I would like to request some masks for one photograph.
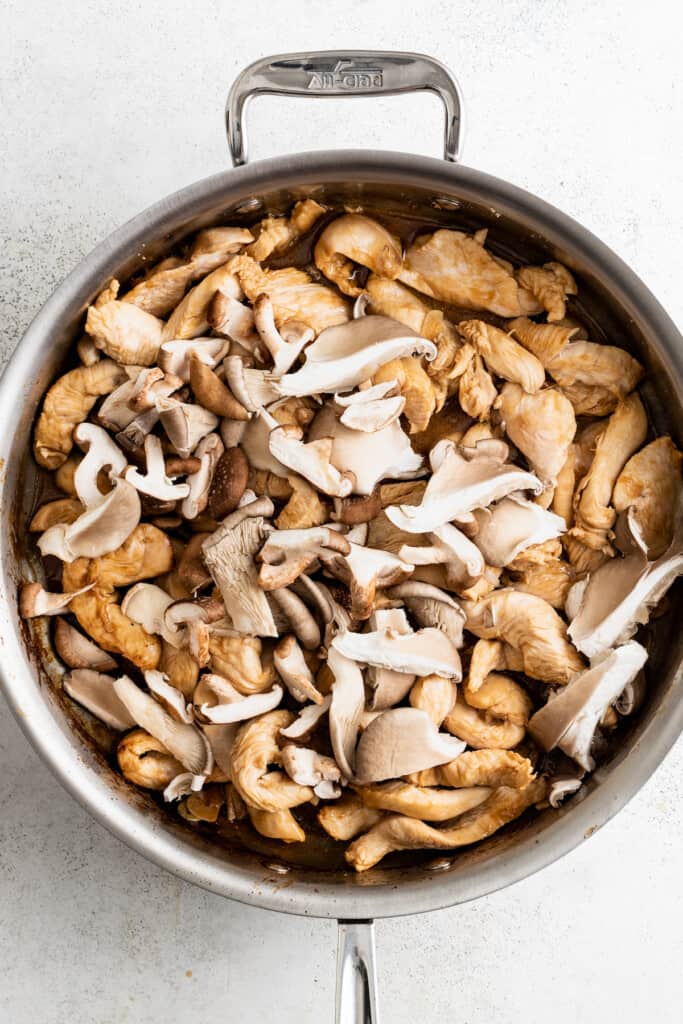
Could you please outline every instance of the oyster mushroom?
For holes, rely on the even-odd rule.
[[[225,725],[248,720],[274,710],[281,703],[284,688],[276,684],[270,690],[247,695],[242,694],[227,680],[217,674],[206,674],[200,677],[193,699],[195,708],[210,724]]]
[[[414,546],[403,544],[399,550],[400,557],[416,566],[442,565],[445,570],[445,578],[449,585],[457,586],[465,580],[481,576],[486,567],[480,550],[465,534],[449,522],[427,534],[431,543],[426,546]]]
[[[457,693],[457,684],[452,680],[436,675],[429,675],[417,680],[410,690],[409,701],[411,707],[424,711],[435,725],[439,729],[454,706]]]
[[[398,357],[419,354],[428,359],[436,356],[436,345],[411,331],[402,324],[387,317],[377,316],[366,316],[324,330],[306,350],[306,359],[301,369],[280,378],[276,383],[281,395],[299,396],[340,392],[351,389],[374,375],[382,365]]]
[[[168,398],[158,401],[157,406],[160,420],[168,438],[180,457],[186,457],[192,454],[201,439],[215,429],[218,425],[218,418],[213,414],[199,405],[184,403],[172,398]]]
[[[226,350],[227,346],[225,339],[219,338],[203,337],[191,339],[165,341],[160,348],[157,361],[160,368],[167,374],[173,374],[185,383],[191,383],[191,360],[200,361],[211,369],[219,362]]]
[[[314,419],[308,433],[309,443],[331,439],[330,461],[337,471],[350,479],[351,484],[343,498],[351,492],[362,495],[371,495],[380,481],[386,478],[397,480],[415,477],[421,470],[423,463],[422,457],[413,451],[408,435],[404,432],[398,420],[370,434],[348,428],[339,419],[333,407],[329,404],[324,406]]]
[[[30,521],[29,528],[30,532],[42,532],[55,525],[71,525],[84,510],[80,501],[75,498],[59,498],[41,505]]]
[[[217,290],[207,308],[206,317],[209,325],[213,332],[238,344],[244,352],[248,353],[260,362],[265,356],[259,345],[259,337],[255,328],[253,309],[232,297]]]
[[[655,559],[664,554],[673,539],[676,516],[679,510],[682,486],[681,467],[683,456],[674,445],[670,437],[663,436],[648,444],[628,460],[617,479],[612,494],[612,505],[619,515],[631,510],[650,559]]]
[[[161,742],[172,755],[189,771],[196,775],[209,774],[213,760],[210,747],[200,731],[193,725],[177,721],[169,715],[153,697],[143,691],[128,676],[121,676],[112,683],[113,689],[136,723]]]
[[[56,615],[65,610],[72,600],[79,595],[84,593],[91,589],[94,584],[90,584],[72,592],[60,593],[53,593],[46,591],[40,583],[30,582],[21,585],[19,595],[19,610],[22,618],[32,618],[40,616],[47,616]]]
[[[196,519],[206,508],[210,501],[216,474],[224,453],[224,446],[220,437],[214,432],[203,437],[194,451],[200,462],[198,470],[188,475],[186,481],[188,492],[181,505],[181,511],[184,518],[190,520]],[[221,513],[215,518],[220,518],[228,512],[234,510],[243,494],[246,484],[247,468],[243,467],[242,477],[244,485],[240,494],[233,500],[232,493],[229,500],[219,503],[217,488],[215,502],[211,511]]]
[[[145,582],[140,582],[128,589],[121,603],[121,610],[130,620],[143,626],[147,633],[161,635],[170,643],[171,631],[165,627],[164,616],[167,608],[173,604],[173,598],[159,586]]]
[[[277,530],[270,532],[265,543],[258,554],[258,559],[262,563],[258,576],[259,585],[266,590],[275,590],[289,585],[318,558],[335,553],[345,555],[351,551],[349,542],[343,535],[328,527],[314,527],[306,530]]]
[[[357,780],[363,785],[395,778],[451,761],[464,751],[465,743],[440,733],[425,711],[413,708],[394,708],[383,712],[368,725],[358,743],[355,762]]]
[[[554,486],[566,459],[576,431],[576,423],[574,411],[568,399],[557,389],[547,388],[534,395],[527,395],[518,384],[507,383],[503,388],[496,405],[500,412],[505,430],[510,439],[528,459],[532,469],[546,486]]]
[[[430,311],[430,307],[422,298],[400,283],[375,274],[370,274],[365,286],[364,297],[372,313],[385,315],[399,321],[417,333],[423,333],[423,327],[425,319]]]
[[[403,815],[425,821],[447,821],[479,805],[490,796],[492,789],[487,787],[476,787],[447,790],[422,787],[399,781],[391,781],[378,784],[357,787],[356,791],[366,806]]]
[[[458,381],[458,398],[461,409],[469,416],[478,420],[488,420],[498,395],[493,379],[486,368],[480,355],[470,348],[471,354]]]
[[[532,546],[560,536],[565,531],[565,524],[562,518],[536,504],[511,494],[490,508],[475,510],[474,515],[478,528],[474,542],[481,552],[487,564],[499,567],[508,565],[519,553]]]
[[[511,321],[509,325],[513,334],[525,348],[538,358],[543,365],[547,366],[552,358],[562,351],[577,332],[578,328],[574,326],[555,323],[537,323],[525,317],[520,317]]]
[[[132,304],[116,300],[119,282],[113,281],[88,309],[85,330],[93,339],[96,347],[118,363],[149,367],[155,363],[164,331],[163,321]]]
[[[356,633],[349,630],[336,635],[331,647],[346,657],[366,664],[421,676],[435,674],[458,680],[462,677],[458,651],[447,637],[437,629],[427,628],[401,636],[388,629],[365,633]]]
[[[107,725],[118,731],[124,731],[133,727],[136,723],[126,707],[117,696],[113,687],[114,677],[88,668],[79,668],[66,674],[63,681],[64,690],[70,697]]]
[[[329,437],[304,442],[291,431],[296,428],[280,427],[264,409],[260,415],[271,428],[268,440],[269,452],[278,462],[299,474],[318,489],[326,494],[338,497],[344,497],[351,493],[354,485],[352,477],[349,472],[340,472],[332,463],[333,439]]]
[[[312,703],[304,706],[290,725],[281,729],[280,734],[287,739],[300,740],[308,738],[323,717],[328,712],[332,697],[329,693],[319,704]]]
[[[103,470],[108,470],[107,476],[111,482],[123,472],[127,464],[127,459],[105,430],[91,423],[81,423],[74,429],[73,436],[77,444],[86,450],[86,454],[80,461],[74,473],[74,484],[78,497],[87,510],[102,503],[107,495],[100,491],[97,481],[98,475]]]
[[[321,560],[326,569],[348,586],[351,597],[351,617],[362,620],[369,618],[373,609],[377,588],[399,583],[412,573],[414,566],[402,558],[380,549],[369,548],[351,541],[349,552],[345,554],[321,555]]]
[[[437,393],[432,379],[423,366],[420,358],[409,356],[391,359],[377,370],[372,379],[374,385],[396,381],[399,394],[404,400],[403,412],[409,424],[410,434],[422,432],[428,428],[431,418],[437,407]]]
[[[146,462],[146,470],[144,474],[131,465],[126,470],[124,478],[140,492],[162,501],[175,501],[179,499],[187,498],[190,488],[188,483],[174,483],[166,474],[166,466],[160,438],[150,433],[145,439],[144,447]]]
[[[480,711],[468,704],[462,694],[458,692],[454,705],[444,721],[444,726],[448,731],[474,749],[512,749],[521,743],[525,735],[525,727],[508,719],[498,719],[487,711]],[[483,689],[488,684],[484,683]]]
[[[53,554],[66,562],[72,562],[78,557],[97,558],[115,551],[126,541],[140,521],[141,509],[139,497],[134,487],[122,478],[115,478],[112,489],[98,505],[86,511],[68,526],[58,525],[49,528],[37,542],[43,556]]]
[[[463,687],[463,696],[470,707],[486,712],[487,717],[504,720],[520,726],[526,726],[533,708],[533,704],[523,687],[508,676],[491,671],[482,682],[476,681],[475,687],[471,688],[468,680]]]
[[[210,366],[206,364],[196,352],[191,351],[189,356],[190,378],[191,387],[198,404],[207,409],[215,415],[237,421],[248,421],[249,413],[234,396]]]
[[[490,454],[479,447],[470,459],[460,453],[453,442],[444,440],[437,443],[430,453],[430,462],[433,473],[419,505],[388,506],[385,513],[394,525],[410,533],[429,532],[471,512],[474,508],[482,508],[514,491],[529,490],[538,495],[543,486],[536,476],[504,462],[499,456]]]
[[[398,703],[405,698],[414,683],[415,673],[398,671],[376,666],[367,666],[366,678],[371,694],[369,704],[372,711],[384,710]],[[390,630],[397,635],[406,635],[411,633],[412,629],[402,608],[375,609],[368,620],[371,631],[381,631]]]
[[[348,779],[353,778],[356,754],[356,745],[365,699],[364,683],[361,670],[355,662],[342,654],[339,650],[333,647],[328,650],[327,664],[334,678],[331,690],[331,699],[328,715],[330,738],[335,759],[343,775]]]
[[[375,220],[361,214],[346,214],[338,217],[325,227],[318,239],[314,251],[314,260],[319,270],[329,279],[335,283],[344,294],[354,297],[361,294],[362,290],[353,280],[354,262],[368,268],[383,278],[394,279],[398,274],[402,265],[401,243]]]
[[[98,398],[111,392],[126,379],[125,370],[112,360],[104,359],[90,366],[81,366],[62,375],[47,391],[35,429],[33,441],[33,454],[38,465],[51,470],[57,469],[65,463],[73,445],[73,429],[86,419]]]
[[[389,588],[386,592],[388,597],[401,600],[419,627],[435,627],[447,636],[457,649],[463,646],[463,629],[465,622],[465,615],[457,601],[449,594],[439,588],[424,582],[409,580]]]
[[[156,698],[161,705],[176,721],[190,724],[194,722],[192,707],[188,705],[182,692],[170,684],[169,679],[163,672],[156,670],[147,670],[144,674],[145,681],[150,691]]]
[[[544,599],[508,588],[497,590],[475,602],[461,602],[466,616],[466,628],[476,636],[485,639],[501,639],[521,653],[524,672],[533,678],[556,684],[566,684],[573,674],[584,669],[583,659],[567,640],[567,627],[555,610]]]
[[[545,382],[545,369],[541,362],[508,334],[493,325],[481,320],[460,321],[457,326],[458,331],[474,348],[484,360],[490,373],[516,383],[527,393],[533,394],[539,391]]]
[[[276,327],[272,302],[267,294],[260,294],[253,304],[255,326],[261,340],[273,360],[273,374],[279,378],[288,371],[314,336],[313,330],[305,324],[294,321],[288,321],[281,326],[280,330]]]
[[[276,670],[292,697],[300,703],[311,701],[320,705],[325,699],[316,687],[312,674],[306,662],[302,649],[298,644],[295,636],[290,634],[282,639],[275,648],[273,655],[273,662]]]
[[[268,591],[268,596],[279,633],[293,631],[305,650],[315,650],[321,645],[321,632],[318,623],[309,609],[306,603],[293,589],[285,588],[280,588]]]
[[[337,395],[334,402],[344,409],[340,417],[340,422],[348,428],[366,433],[372,433],[388,426],[398,418],[404,410],[406,400],[403,395],[394,393],[398,386],[396,380],[387,380],[362,390],[356,391],[347,396]]]
[[[410,774],[406,780],[420,786],[447,786],[457,788],[465,788],[482,786],[496,788],[500,786],[523,789],[534,779],[533,767],[529,759],[511,750],[495,749],[467,751],[449,763],[429,770]]]
[[[586,771],[592,771],[595,766],[590,750],[596,728],[605,711],[619,696],[641,670],[647,658],[647,652],[639,643],[631,641],[595,659],[589,668],[573,678],[565,688],[554,695],[530,720],[529,729],[535,740],[546,750],[558,746]]]
[[[560,387],[567,388],[577,385],[584,385],[594,388],[604,389],[618,399],[623,399],[634,389],[644,374],[643,367],[625,350],[614,346],[599,344],[584,340],[572,340],[545,364],[549,373]]]
[[[72,669],[87,669],[104,672],[117,668],[117,663],[111,656],[101,649],[91,640],[72,626],[63,617],[56,618],[53,639],[55,650],[63,662]]]
[[[187,646],[192,656],[201,668],[207,666],[210,656],[210,635],[209,624],[222,620],[226,613],[222,602],[207,598],[196,600],[176,600],[166,608],[163,614],[163,626],[165,639],[174,646]]]
[[[677,577],[683,572],[683,553],[672,548],[654,562],[648,562],[643,552],[637,552],[624,558],[617,558],[607,562],[588,577],[574,585],[567,598],[567,613],[570,619],[568,634],[576,648],[592,659],[633,636],[638,626],[648,621],[651,608],[657,604]]]
[[[322,799],[337,799],[341,794],[340,784],[345,781],[339,767],[333,758],[323,755],[311,749],[288,744],[283,747],[282,754],[282,764],[285,770],[292,780],[298,784],[313,788],[315,795]]]

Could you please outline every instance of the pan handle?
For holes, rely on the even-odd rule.
[[[442,63],[431,57],[414,53],[355,50],[294,53],[265,57],[253,63],[240,73],[230,89],[226,105],[226,127],[233,164],[239,167],[247,162],[246,108],[252,97],[265,94],[326,97],[390,95],[421,91],[431,91],[441,98],[445,109],[444,160],[456,162],[459,158],[462,132],[462,100],[459,87],[453,75]]]
[[[375,959],[374,920],[339,920],[336,990],[336,1009],[335,1020],[336,1024],[379,1024],[379,1017],[377,1005],[377,985]]]

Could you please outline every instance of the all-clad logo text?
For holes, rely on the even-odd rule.
[[[309,72],[310,78],[308,88],[323,90],[329,89],[356,90],[372,88],[381,89],[383,84],[383,70],[378,67],[355,67],[352,60],[339,60],[332,71],[321,71]]]

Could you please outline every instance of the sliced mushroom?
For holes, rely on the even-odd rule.
[[[287,689],[294,699],[300,703],[311,701],[319,705],[325,699],[316,687],[312,674],[305,660],[302,649],[298,644],[295,636],[291,635],[282,638],[275,649],[273,655],[273,660],[275,668]]]
[[[314,791],[309,787],[298,785],[282,772],[269,770],[269,766],[280,763],[281,757],[278,738],[281,729],[291,724],[293,717],[288,711],[278,709],[247,722],[239,729],[232,749],[231,760],[231,775],[232,783],[249,807],[254,807],[262,811],[279,811],[298,806],[311,800]]]
[[[457,328],[459,332],[474,348],[484,360],[490,372],[509,381],[517,383],[526,393],[533,394],[539,391],[545,382],[545,371],[542,363],[508,334],[493,325],[481,320],[467,320],[458,323]]]
[[[292,780],[300,785],[309,786],[313,788],[315,795],[323,799],[337,799],[341,794],[340,784],[345,782],[339,767],[333,759],[310,749],[288,744],[283,747],[282,754],[282,764],[285,770]]]
[[[468,750],[452,761],[439,767],[408,775],[408,781],[420,786],[447,786],[457,788],[463,788],[483,786],[496,788],[501,787],[524,789],[534,778],[533,766],[529,760],[518,753],[502,749]]]
[[[327,664],[334,677],[331,692],[331,701],[328,715],[330,738],[335,759],[344,776],[349,779],[353,777],[356,757],[356,744],[362,712],[364,707],[365,695],[362,672],[356,663],[345,656],[338,650],[333,647],[328,650]]]
[[[81,423],[74,429],[73,436],[77,444],[87,452],[80,461],[74,473],[74,484],[78,497],[86,509],[95,508],[105,500],[106,494],[101,491],[98,485],[98,475],[104,470],[108,470],[107,475],[110,482],[123,473],[127,464],[126,457],[104,429],[91,423]]]
[[[683,456],[674,445],[670,437],[663,436],[648,444],[628,460],[616,481],[612,494],[612,504],[617,513],[622,514],[631,510],[646,547],[650,559],[655,559],[664,554],[673,539],[676,516],[679,510],[682,486],[681,467]]]
[[[447,583],[456,587],[464,581],[481,576],[485,570],[485,562],[480,550],[465,534],[450,523],[446,523],[429,533],[430,545],[416,547],[404,543],[399,550],[400,557],[416,566],[431,565],[444,565]]]
[[[279,631],[292,631],[306,650],[315,650],[321,645],[321,633],[319,625],[306,604],[291,588],[279,588],[268,592],[268,596]]]
[[[22,583],[19,595],[19,607],[20,615],[24,618],[57,615],[64,611],[74,598],[90,590],[94,586],[94,582],[72,592],[62,593],[53,593],[46,591],[39,582]]]
[[[187,497],[190,490],[189,483],[174,483],[166,474],[166,468],[160,437],[150,434],[145,439],[144,446],[146,461],[146,470],[144,474],[132,466],[127,467],[124,478],[140,492],[162,501],[173,501]]]
[[[170,752],[162,742],[142,729],[134,729],[123,737],[118,744],[117,753],[118,764],[125,778],[139,787],[155,790],[164,790],[183,769],[183,766]]]
[[[170,631],[165,628],[164,617],[166,610],[173,602],[173,598],[159,586],[145,582],[140,582],[131,587],[126,593],[121,603],[121,610],[129,619],[140,624],[148,633],[161,635],[170,643]]]
[[[325,831],[334,839],[338,841],[346,841],[367,830],[379,822],[385,816],[383,812],[365,805],[355,793],[346,790],[335,803],[323,806],[318,813],[318,821]]]
[[[299,474],[324,493],[338,497],[344,497],[351,493],[355,482],[349,472],[340,472],[331,462],[334,442],[331,437],[312,440],[307,443],[291,432],[292,428],[280,427],[264,409],[261,415],[271,427],[268,442],[270,453],[278,462]]]
[[[554,695],[530,720],[529,729],[535,740],[546,750],[558,746],[586,771],[591,771],[596,767],[589,751],[596,728],[605,711],[619,696],[642,668],[647,658],[647,652],[639,643],[631,641],[595,660],[589,668],[573,678],[565,688]]]
[[[389,629],[366,633],[356,633],[349,630],[337,635],[332,642],[332,647],[347,658],[367,664],[421,676],[435,674],[459,680],[461,676],[461,666],[458,651],[447,637],[437,629],[427,628],[405,635],[398,635]]]
[[[527,458],[533,471],[549,487],[553,487],[565,462],[576,431],[576,421],[573,407],[566,397],[556,388],[546,388],[533,395],[526,394],[518,384],[505,384],[496,405],[500,412],[505,430],[510,439]]]
[[[145,681],[150,691],[157,699],[163,708],[177,721],[192,724],[194,720],[191,705],[187,704],[186,700],[182,692],[170,684],[169,677],[159,670],[147,670],[144,674]]]
[[[410,706],[424,711],[439,729],[445,719],[451,711],[455,703],[457,694],[457,685],[453,680],[436,675],[429,675],[421,678],[412,686],[409,697]]]
[[[223,382],[212,369],[199,355],[196,351],[191,351],[188,359],[190,371],[190,382],[195,398],[200,405],[217,416],[239,421],[247,421],[250,413],[237,400]]]
[[[556,323],[537,323],[525,317],[519,317],[512,321],[509,325],[517,339],[546,366],[552,358],[564,349],[572,337],[577,334],[578,327]]]
[[[487,564],[500,567],[508,565],[519,553],[532,546],[560,536],[565,531],[565,524],[562,518],[534,503],[512,494],[488,509],[474,510],[474,515],[478,528],[474,542],[481,552]]]
[[[158,366],[168,374],[172,374],[186,383],[191,383],[191,360],[200,361],[211,368],[219,362],[226,350],[227,344],[224,339],[218,338],[203,337],[186,340],[165,341],[160,348],[158,356]]]
[[[344,409],[340,417],[340,422],[348,428],[366,433],[372,433],[389,425],[397,419],[404,410],[406,400],[403,394],[395,394],[399,383],[395,380],[388,380],[355,392],[348,396],[335,395],[335,403]]]
[[[231,476],[227,472],[216,482],[216,474],[221,465],[221,460],[224,454],[224,445],[218,434],[210,433],[201,440],[195,450],[195,455],[200,461],[199,469],[194,473],[188,475],[186,481],[188,492],[181,505],[181,511],[184,518],[190,520],[196,519],[209,505],[211,494],[215,494],[215,501],[211,511],[221,513],[215,518],[220,518],[227,513],[235,509],[245,490],[248,470],[241,452],[237,459],[230,459],[233,466],[238,460],[242,462],[242,490],[236,497],[231,486],[229,499],[217,489],[221,485],[238,484],[237,473]]]
[[[309,737],[324,715],[328,712],[332,697],[329,693],[319,704],[312,703],[303,707],[296,718],[292,721],[290,725],[281,729],[280,734],[287,739],[298,740],[303,740]]]
[[[173,312],[163,327],[163,342],[178,339],[192,339],[204,334],[209,328],[207,313],[208,307],[216,292],[220,292],[235,299],[241,299],[243,294],[237,279],[227,263],[208,274],[202,281],[188,292]]]
[[[104,672],[117,668],[117,663],[111,656],[101,649],[91,640],[72,626],[64,619],[60,617],[56,619],[53,637],[55,649],[62,661],[72,669],[87,669]]]
[[[356,778],[362,785],[392,779],[451,761],[464,751],[465,743],[440,733],[425,711],[413,708],[395,708],[383,712],[370,723],[360,738],[356,752]]]
[[[351,598],[351,617],[361,620],[369,618],[374,606],[376,592],[378,588],[398,583],[405,579],[412,573],[414,566],[404,559],[383,550],[366,547],[360,544],[349,543],[350,551],[346,554],[321,554],[322,564],[334,575],[342,580],[349,587]]]
[[[271,690],[247,695],[242,694],[227,680],[217,674],[205,674],[200,679],[193,698],[195,708],[210,724],[225,725],[248,720],[274,710],[281,703],[284,688],[275,684]]]
[[[262,342],[273,360],[273,374],[279,378],[288,371],[314,336],[313,330],[305,324],[294,321],[287,321],[280,330],[276,327],[272,302],[267,294],[260,294],[253,305],[255,325]]]
[[[415,673],[398,671],[376,666],[367,666],[366,679],[371,692],[369,704],[372,711],[381,711],[393,706],[403,700],[411,689],[415,679]],[[375,609],[368,620],[371,631],[384,631],[389,630],[400,635],[406,635],[412,632],[404,610],[400,608]]]
[[[277,530],[270,533],[258,556],[262,563],[258,577],[259,586],[267,590],[273,590],[288,586],[316,560],[323,555],[330,555],[337,553],[344,555],[350,553],[350,544],[343,535],[327,527],[315,527],[305,530]]]
[[[86,668],[79,668],[66,674],[63,681],[64,690],[73,699],[110,727],[119,731],[127,730],[137,723],[113,690],[114,677]]]
[[[440,441],[430,452],[430,461],[433,473],[419,505],[388,506],[386,513],[393,524],[410,533],[422,533],[431,531],[469,513],[476,508],[483,508],[514,491],[528,490],[538,495],[544,487],[535,475],[524,471],[477,447],[476,453],[469,459],[462,455],[451,441]]]
[[[449,594],[437,587],[423,582],[409,580],[387,589],[387,596],[393,599],[399,599],[404,602],[409,612],[420,627],[435,627],[447,636],[457,649],[463,646],[463,629],[465,622],[465,615],[457,601]]]
[[[54,554],[65,562],[71,562],[80,557],[96,558],[114,551],[124,543],[140,521],[141,509],[139,497],[134,487],[121,478],[116,478],[112,489],[98,506],[85,512],[69,526],[56,525],[46,531],[37,542],[42,555]]]
[[[215,429],[218,425],[218,417],[201,406],[180,402],[172,398],[168,398],[158,401],[157,406],[160,420],[170,442],[181,457],[186,457],[192,454],[201,439]]]

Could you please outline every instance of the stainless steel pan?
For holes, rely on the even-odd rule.
[[[5,519],[0,544],[0,666],[6,699],[25,734],[67,789],[107,828],[149,859],[189,881],[224,896],[275,911],[340,919],[338,1021],[376,1021],[372,918],[425,912],[474,899],[533,873],[574,848],[613,816],[657,768],[683,727],[681,684],[683,639],[677,607],[654,626],[648,703],[621,747],[566,807],[517,824],[473,849],[395,869],[377,868],[363,875],[303,869],[246,848],[222,849],[159,810],[152,800],[116,776],[57,687],[58,671],[38,626],[30,639],[17,615],[17,582],[30,570],[33,557],[20,532],[32,499],[33,472],[27,452],[32,421],[42,394],[57,371],[88,304],[110,276],[124,278],[198,228],[213,223],[253,222],[266,211],[285,211],[296,198],[311,195],[330,205],[361,204],[391,217],[397,211],[436,224],[489,228],[489,240],[501,255],[533,262],[559,258],[579,277],[581,313],[597,339],[611,339],[633,350],[649,370],[643,394],[654,426],[683,442],[683,346],[680,334],[654,297],[620,259],[579,224],[527,192],[458,163],[463,116],[458,88],[451,74],[435,60],[414,54],[343,51],[273,57],[258,62],[239,75],[227,102],[227,130],[235,168],[203,180],[153,205],[102,242],[61,284],[31,324],[0,381],[0,496]],[[374,95],[430,89],[442,98],[446,110],[444,161],[391,152],[341,151],[284,156],[246,166],[245,108],[251,97],[264,93],[323,96]]]

